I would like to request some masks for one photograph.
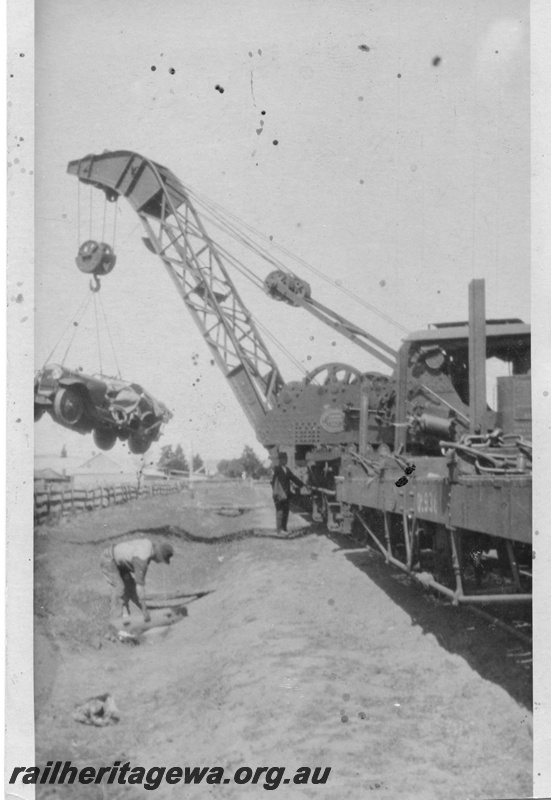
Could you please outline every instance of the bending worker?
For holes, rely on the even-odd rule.
[[[291,483],[303,488],[304,484],[297,476],[295,476],[287,466],[288,457],[286,453],[278,453],[278,464],[274,467],[271,482],[273,499],[276,511],[276,528],[277,532],[287,532],[287,525],[289,513],[291,494]]]
[[[149,622],[151,618],[146,606],[145,595],[145,578],[150,562],[170,564],[170,560],[174,554],[173,546],[166,542],[152,543],[147,537],[115,544],[105,549],[101,556],[100,567],[111,588],[111,614],[116,617],[122,611],[122,618],[130,616],[129,603],[132,599],[141,610],[145,622]]]

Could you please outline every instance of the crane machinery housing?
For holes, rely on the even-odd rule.
[[[231,264],[224,250],[209,235],[187,189],[169,169],[130,151],[108,151],[69,162],[68,171],[83,183],[102,189],[111,203],[125,197],[142,222],[147,250],[159,256],[260,441],[270,453],[287,451],[292,464],[307,470],[313,494],[313,514],[331,529],[358,536],[391,562],[458,603],[489,604],[531,601],[531,464],[530,327],[518,319],[485,320],[484,281],[472,280],[469,289],[469,321],[439,324],[407,336],[398,351],[312,298],[310,285],[289,271],[273,269],[264,281],[264,290],[274,299],[302,308],[380,360],[382,371],[365,373],[344,363],[327,362],[299,381],[286,382],[231,277]],[[486,400],[486,363],[489,358],[500,360],[510,373],[497,381],[497,409],[490,409]],[[95,267],[85,266],[96,278],[109,272],[101,258]],[[107,263],[111,269],[112,255],[107,248]]]

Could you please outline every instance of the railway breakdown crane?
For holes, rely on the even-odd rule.
[[[314,518],[324,518],[329,528],[359,537],[391,562],[457,603],[490,604],[531,601],[531,468],[530,327],[517,319],[485,320],[483,280],[470,283],[469,322],[445,323],[407,336],[398,352],[311,297],[310,285],[294,274],[277,268],[266,277],[263,289],[273,298],[304,309],[376,357],[387,371],[363,373],[351,365],[329,362],[310,372],[303,381],[285,382],[233,280],[227,254],[210,237],[186,187],[165,167],[130,151],[105,152],[70,162],[67,172],[104,191],[109,202],[124,196],[138,215],[145,230],[144,244],[164,265],[261,442],[269,451],[286,450],[295,466],[306,468],[314,495]],[[506,364],[511,374],[498,378],[497,409],[491,410],[486,403],[486,361],[491,358]],[[106,274],[105,267],[98,266],[95,276]]]

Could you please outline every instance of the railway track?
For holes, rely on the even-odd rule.
[[[497,628],[513,636],[520,644],[514,647],[508,655],[523,667],[532,670],[532,631],[531,604],[524,603],[514,604],[488,603],[484,609],[468,602],[468,596],[463,596],[461,604],[448,597],[444,596],[429,586],[414,572],[406,569],[395,562],[391,563],[378,548],[354,534],[342,534],[325,528],[326,534],[349,556],[367,554],[378,561],[378,565],[384,565],[388,578],[404,587],[408,587],[413,591],[420,591],[433,602],[443,607],[460,607],[466,622],[465,631],[469,631],[468,619],[474,617],[487,621],[490,628]],[[351,548],[351,543],[357,546]]]

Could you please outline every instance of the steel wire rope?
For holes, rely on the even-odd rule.
[[[264,234],[215,202],[210,200],[200,193],[187,187],[189,192],[199,204],[206,208],[210,207],[212,214],[216,211],[234,219],[242,226],[261,238],[270,241],[271,245],[307,269],[345,294],[354,299],[362,306],[376,314],[385,321],[406,333],[411,333],[409,329],[372,305],[356,294],[327,276],[321,271],[293,253],[283,246],[273,242]],[[268,256],[264,259],[279,267],[288,273],[293,274],[291,270],[281,262]],[[258,246],[253,243],[249,246],[261,255]],[[240,239],[243,234],[238,234]]]
[[[223,254],[239,273],[249,280],[258,288],[264,290],[264,282],[242,262],[213,238],[209,236],[210,240],[216,247]],[[296,366],[307,376],[308,370],[299,362],[265,326],[261,324],[255,316],[249,311],[250,316],[258,327],[291,361]],[[215,224],[208,214],[203,213],[203,216]],[[197,234],[201,232],[197,227]],[[314,378],[313,382],[318,383]]]
[[[103,374],[101,347],[98,318],[97,309],[96,292],[93,293],[94,301],[94,310],[96,326],[96,333],[98,349],[98,353],[100,369],[100,374]]]
[[[241,220],[235,215],[227,211],[217,204],[213,203],[205,198],[202,199],[197,193],[193,193],[198,204],[202,206],[215,216],[218,222],[213,223],[220,227],[225,227],[232,237],[236,239],[254,251],[264,259],[274,266],[289,274],[295,274],[284,263],[270,254],[265,248],[254,242],[254,240],[247,236],[234,224],[224,219],[223,214],[234,218],[242,226],[249,229],[258,236],[262,238],[267,239],[265,235],[258,231],[247,223]],[[206,215],[204,209],[202,213]]]
[[[92,185],[90,185],[90,199],[89,212],[90,210],[89,219],[89,238],[91,241],[92,237],[92,231],[93,209],[93,202]]]
[[[58,339],[51,351],[44,362],[44,367],[49,362],[60,343],[72,324],[74,323],[78,316],[82,308],[89,302],[90,298],[88,292],[87,292],[85,297],[78,307],[77,310],[70,320]],[[76,333],[76,326],[73,336],[73,338]]]
[[[79,251],[81,242],[80,239],[80,206],[81,202],[80,193],[81,193],[80,186],[81,183],[79,179],[77,182],[77,252]]]
[[[103,217],[102,230],[102,234],[101,241],[104,242],[105,240],[105,227],[106,223],[107,203],[107,198],[104,194],[104,202]]]
[[[115,251],[116,238],[117,224],[117,214],[119,210],[118,202],[118,198],[115,204],[115,212],[114,216],[113,233],[113,251]]]
[[[67,347],[61,362],[62,367],[68,354],[79,328],[80,322],[76,320],[76,314],[74,319],[69,323],[68,328],[72,323],[74,326],[74,330]],[[80,316],[81,321],[89,305],[91,298],[90,293],[88,293],[80,308],[82,309]],[[61,336],[58,343],[58,345],[61,340]],[[58,346],[56,343],[56,347]],[[52,351],[52,355],[54,351]]]
[[[251,241],[244,237],[241,232],[222,219],[211,215],[217,213],[211,210],[210,212],[202,209],[202,217],[208,220],[219,229],[224,231],[234,239],[244,245],[273,266],[282,270],[289,274],[293,274],[288,267],[278,260],[272,257],[265,251],[260,248]],[[262,279],[258,278],[262,283]]]
[[[283,354],[287,356],[292,363],[305,375],[309,374],[307,369],[300,363],[274,335],[251,313],[251,316],[255,323],[259,328]]]
[[[248,267],[216,240],[209,234],[208,240],[215,246],[217,250],[221,253],[232,263],[240,265],[241,269],[248,274],[249,280],[262,290],[263,286],[263,281]],[[188,223],[189,226],[193,233],[194,233],[204,239],[204,233],[197,227]],[[203,214],[204,219],[210,219],[207,214]],[[222,282],[220,278],[215,279]]]
[[[103,316],[107,333],[117,370],[118,377],[122,379],[120,367],[118,361],[110,329],[105,311],[101,297],[101,294],[99,294],[99,302]]]

